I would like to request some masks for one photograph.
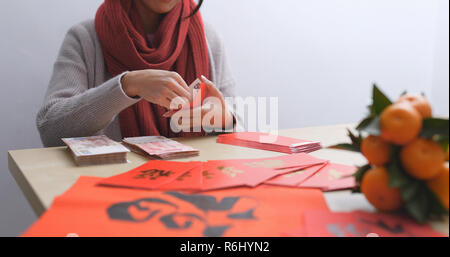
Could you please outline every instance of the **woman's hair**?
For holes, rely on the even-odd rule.
[[[199,0],[197,5],[196,7],[188,17],[185,18],[189,18],[193,16],[198,12],[201,7],[203,3],[203,0]]]

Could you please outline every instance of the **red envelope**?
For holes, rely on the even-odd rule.
[[[349,189],[353,188],[357,185],[355,179],[352,175],[357,171],[357,167],[345,165],[340,164],[330,163],[324,167],[320,170],[313,176],[304,182],[299,184],[299,187],[304,188],[319,188],[325,191],[333,191]]]
[[[233,145],[252,148],[264,150],[280,152],[289,154],[302,152],[306,153],[314,151],[321,149],[321,146],[320,142],[313,142],[305,140],[298,139],[263,133],[255,132],[242,132],[238,133],[224,134],[218,136],[217,143]]]
[[[176,237],[223,236],[248,237],[280,236],[283,232],[295,227],[299,227],[303,222],[303,212],[307,210],[328,210],[323,194],[320,190],[308,189],[297,189],[278,187],[261,187],[253,189],[244,188],[224,190],[198,194],[190,194],[172,191],[166,192],[95,186],[100,182],[100,178],[82,177],[69,190],[55,199],[51,207],[22,235],[31,237],[44,236],[55,236],[59,237],[72,236],[88,237],[109,236],[134,237],[138,236],[149,237]]]
[[[159,189],[157,190],[201,190],[203,181],[202,170],[202,164],[199,164],[199,165],[195,167],[191,170],[185,173],[174,180],[157,188]]]
[[[282,186],[295,187],[302,183],[315,174],[325,166],[328,164],[320,164],[314,166],[294,171],[295,172],[288,173],[284,175],[281,175],[269,180],[263,183],[269,185]]]
[[[348,213],[334,213],[326,211],[309,211],[304,214],[305,229],[307,236],[314,237],[443,237],[444,235],[435,231],[428,225],[420,225],[406,216],[390,214],[370,213],[360,211]]]
[[[128,172],[101,180],[99,184],[107,186],[114,186],[145,189],[157,189],[163,185],[171,182],[201,164],[200,162],[186,162],[188,163],[170,161],[152,160],[143,165],[136,168]]]
[[[189,87],[190,90],[193,97],[193,101],[189,103],[189,106],[184,106],[181,108],[177,110],[171,110],[162,115],[169,118],[171,116],[181,109],[192,109],[201,106],[206,96],[207,91],[207,87],[205,83],[203,83],[200,79],[196,79]]]
[[[244,186],[254,187],[270,179],[282,174],[286,174],[304,168],[319,164],[324,164],[325,160],[319,159],[303,153],[298,154],[288,155],[278,157],[258,159],[236,160],[231,160],[209,161],[203,165],[203,183],[202,190],[208,190],[219,189],[231,187]]]

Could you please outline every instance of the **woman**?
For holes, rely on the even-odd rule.
[[[205,135],[204,130],[200,133],[175,132],[170,126],[170,117],[166,117],[167,110],[178,106],[171,106],[172,100],[177,100],[182,104],[188,103],[193,97],[188,85],[200,77],[206,86],[206,97],[213,96],[220,100],[219,103],[213,101],[206,105],[196,107],[204,115],[209,111],[217,112],[222,121],[220,128],[232,128],[236,120],[225,103],[223,96],[233,96],[234,84],[226,62],[222,43],[213,29],[203,23],[198,11],[203,1],[199,1],[198,7],[192,0],[105,0],[97,12],[95,20],[87,21],[73,27],[67,34],[59,53],[43,106],[37,116],[37,126],[45,146],[55,146],[63,144],[60,138],[88,136],[103,134],[118,141],[125,137],[160,135],[171,137]],[[190,122],[190,129],[198,128],[201,124]]]

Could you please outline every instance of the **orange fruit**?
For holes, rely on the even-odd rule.
[[[380,118],[381,138],[389,142],[399,145],[404,145],[410,142],[416,138],[419,134],[422,128],[422,118],[420,114],[417,110],[413,108],[411,104],[404,102],[392,104],[388,107],[381,113]]]
[[[401,162],[403,167],[409,174],[415,178],[423,180],[431,179],[437,176],[440,172],[441,168],[445,161],[445,154],[440,145],[435,142],[435,141],[419,138],[412,142],[402,148],[400,155]]]
[[[367,137],[362,141],[361,148],[362,153],[366,158],[370,164],[375,165],[383,165],[389,162],[390,158],[391,151],[391,147],[389,143],[385,142],[381,137],[371,135]]]
[[[439,199],[442,204],[446,209],[448,212],[449,208],[449,168],[448,163],[445,163],[441,168],[439,175],[431,180],[427,181],[428,186],[434,193]]]
[[[423,118],[427,118],[432,117],[432,108],[430,103],[426,98],[426,97],[420,94],[405,94],[400,97],[397,101],[398,102],[408,102],[420,113]]]
[[[365,196],[368,201],[376,208],[382,211],[393,211],[397,210],[402,207],[403,203],[400,192],[399,188],[393,188],[389,186],[389,176],[386,168],[382,167],[373,168],[365,173],[361,183],[361,191]]]

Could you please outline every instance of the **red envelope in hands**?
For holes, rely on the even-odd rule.
[[[352,175],[357,171],[357,167],[333,163],[329,163],[307,180],[299,185],[299,187],[304,188],[319,188],[325,191],[333,191],[349,189],[353,188],[357,185],[355,179]]]
[[[445,236],[435,231],[428,225],[421,225],[405,216],[397,214],[391,214],[369,213],[360,211],[348,213],[334,213],[326,211],[307,211],[304,215],[305,229],[306,235],[310,237],[440,237]],[[299,232],[303,235],[303,230]]]
[[[284,186],[293,187],[297,186],[315,174],[325,166],[328,164],[320,164],[318,165],[317,165],[295,171],[293,172],[278,176],[274,178],[264,182],[264,184],[271,185],[280,186]]]
[[[190,90],[193,97],[193,101],[189,103],[189,106],[186,105],[181,107],[180,109],[174,110],[169,111],[162,115],[165,117],[169,117],[171,116],[181,109],[193,109],[193,108],[201,106],[206,96],[207,87],[205,83],[203,83],[200,79],[196,79],[189,87]]]
[[[172,182],[182,175],[200,165],[200,162],[186,162],[188,163],[170,161],[152,160],[143,165],[125,173],[107,178],[100,181],[100,185],[144,189],[157,189],[163,185]]]

